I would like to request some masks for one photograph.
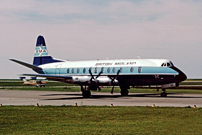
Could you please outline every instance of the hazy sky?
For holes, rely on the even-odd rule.
[[[9,58],[13,58],[24,61],[28,63],[32,63],[37,36],[42,34],[45,38],[48,50],[51,55],[56,58],[74,60],[85,60],[106,59],[107,56],[110,59],[122,59],[127,58],[136,59],[139,55],[142,59],[153,58],[161,58],[170,60],[179,68],[187,74],[188,78],[202,78],[202,8],[202,0],[113,0],[0,0],[0,43],[1,49],[0,58],[0,78],[19,78],[18,74],[27,73],[35,73],[31,70],[8,60]]]

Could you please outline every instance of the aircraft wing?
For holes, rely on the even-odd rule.
[[[41,77],[45,77],[51,80],[55,80],[60,79],[58,80],[63,79],[72,79],[72,76],[56,75],[46,74],[23,74],[23,76],[30,76]]]

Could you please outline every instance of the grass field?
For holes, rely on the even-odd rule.
[[[0,106],[0,134],[184,134],[202,134],[202,108],[192,108],[188,107],[184,108],[160,107],[121,107],[113,106],[115,107],[99,106],[81,106],[77,107],[71,106],[41,106],[37,107],[33,106]],[[43,88],[37,88],[34,86],[29,86],[29,87],[22,85],[23,82],[19,80],[0,80],[0,85],[2,89],[25,90],[60,91],[80,91],[80,87],[74,87],[70,84],[63,83],[57,82],[48,82],[47,87]],[[167,93],[193,93],[202,94],[202,90],[190,89],[167,89]],[[129,93],[157,93],[156,89],[150,88],[131,88]],[[184,85],[201,85],[202,80],[191,80],[181,83]],[[104,87],[101,92],[111,92],[111,87],[108,88]],[[120,88],[116,86],[114,92],[120,92]],[[160,93],[161,91],[157,92]]]
[[[202,134],[202,108],[167,108],[137,107],[109,107],[103,106],[99,107],[85,106],[80,107],[66,106],[57,107],[49,106],[42,106],[38,107],[32,106],[22,106],[18,107],[14,106],[2,106],[0,109],[0,134]]]
[[[0,79],[0,86],[24,86],[23,83],[23,81],[19,79]],[[185,81],[180,83],[180,85],[201,85],[202,87],[202,80],[198,79],[188,79]],[[52,81],[48,81],[46,85],[47,86],[75,86],[75,84],[71,84],[60,82]]]
[[[14,80],[8,79],[0,79],[0,89],[4,89],[23,90],[33,90],[52,91],[67,91],[76,92],[80,91],[80,87],[77,87],[77,85],[65,83],[52,81],[48,81],[45,88],[38,88],[34,86],[27,86],[23,85],[23,81],[18,79],[12,79]],[[170,93],[187,93],[192,94],[190,93],[197,94],[202,94],[202,80],[198,79],[189,79],[185,81],[181,83],[180,82],[180,86],[186,85],[186,87],[182,87],[175,89],[167,89],[167,92]],[[156,88],[132,88],[128,91],[131,93],[161,93],[161,91],[157,92]],[[102,88],[101,92],[110,92],[112,88],[110,87],[106,87]],[[120,92],[120,88],[116,86],[114,92]],[[197,87],[187,87],[187,85],[189,86],[193,85],[197,85]]]

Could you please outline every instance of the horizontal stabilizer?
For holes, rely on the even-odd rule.
[[[12,59],[8,59],[22,65],[32,69],[35,70],[42,70],[42,68],[29,64],[18,60]]]
[[[51,78],[54,79],[72,79],[72,76],[68,76],[58,75],[44,74],[23,74],[23,76],[30,76],[41,77],[45,77],[51,79]]]

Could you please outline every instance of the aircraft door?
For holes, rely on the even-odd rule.
[[[56,65],[55,74],[60,74],[60,71],[62,64],[58,64],[60,65]]]

